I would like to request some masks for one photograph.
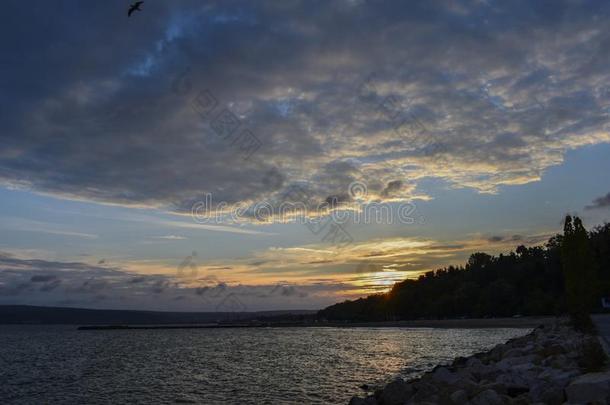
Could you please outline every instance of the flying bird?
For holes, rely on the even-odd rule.
[[[130,17],[133,12],[138,11],[143,11],[140,9],[140,5],[143,4],[143,1],[138,1],[131,5],[128,11],[128,17]]]

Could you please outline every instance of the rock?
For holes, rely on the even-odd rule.
[[[401,378],[397,378],[386,386],[380,394],[379,397],[379,402],[384,405],[401,405],[411,398],[414,392],[412,384],[408,384]]]
[[[423,401],[428,401],[432,399],[438,395],[439,389],[435,385],[422,381],[421,381],[416,384],[415,388],[416,390],[415,394],[411,397],[411,402],[415,402],[419,403]]]
[[[591,373],[582,375],[573,380],[565,389],[568,403],[587,403],[599,401],[599,402],[604,403],[610,395],[610,372],[604,372],[600,373]]]
[[[533,374],[535,375],[539,373],[542,369],[539,367],[534,363],[526,362],[528,363],[519,364],[512,367],[511,371],[515,373],[518,373],[522,375],[529,374]]]
[[[433,381],[442,383],[450,385],[455,383],[459,380],[459,376],[444,367],[439,367],[433,372],[432,377]]]
[[[554,368],[559,369],[566,369],[571,367],[571,362],[565,355],[561,354],[552,357],[549,362],[549,365]]]
[[[553,343],[551,344],[543,347],[537,351],[540,356],[544,357],[548,357],[561,354],[565,354],[566,353],[566,349],[561,345],[559,344]]]
[[[474,405],[499,405],[503,404],[503,401],[499,394],[493,390],[489,389],[483,391],[473,398],[470,402]]]
[[[513,399],[509,399],[508,403],[512,405],[532,405],[532,401],[525,395]],[[546,405],[544,404],[535,404],[538,405]]]
[[[503,384],[508,387],[513,387],[511,386],[520,387],[528,387],[529,383],[528,379],[524,375],[517,373],[506,372],[498,375],[495,381],[496,383]]]
[[[373,396],[369,396],[363,399],[355,396],[353,397],[352,397],[349,403],[349,405],[378,405],[377,401]]]
[[[471,366],[466,368],[467,371],[473,379],[480,381],[480,380],[487,379],[491,381],[495,380],[496,376],[499,374],[500,370],[498,370],[495,364],[489,365],[485,365],[477,359],[471,359],[472,361],[470,362]]]
[[[514,348],[509,350],[503,355],[503,358],[518,357],[522,356],[525,354],[523,349],[518,348]]]
[[[365,405],[378,405],[378,403],[376,399],[372,396],[368,396],[370,397],[365,398]]]
[[[540,383],[535,385],[530,391],[529,396],[534,402],[541,402],[550,405],[560,405],[564,403],[565,397],[563,387],[553,384]]]
[[[466,362],[466,367],[471,368],[479,368],[484,366],[482,362],[477,358],[471,357],[473,358],[469,358]]]
[[[475,358],[481,361],[484,365],[488,365],[490,363],[489,354],[486,352],[480,352],[475,354],[470,358]]]
[[[530,391],[529,387],[526,385],[510,385],[506,387],[506,393],[509,397],[514,398],[526,393]]]
[[[488,383],[477,387],[478,389],[477,394],[487,390],[492,390],[498,394],[498,395],[502,395],[507,393],[507,388],[505,385],[491,382],[493,383]]]
[[[580,373],[576,370],[569,370],[567,371],[550,368],[546,369],[539,374],[538,373],[537,379],[548,381],[563,388],[568,385],[571,380]]]
[[[353,398],[349,405],[375,405],[422,404],[431,403],[445,405],[467,404],[471,405],[520,404],[597,404],[610,403],[610,372],[585,374],[579,377],[581,370],[578,362],[587,339],[584,335],[566,327],[554,327],[538,328],[528,335],[494,347],[491,351],[466,357],[456,358],[450,366],[437,366],[416,380],[407,383],[401,379],[395,380],[384,389],[376,391],[374,397],[360,398]]]
[[[489,354],[489,359],[494,362],[500,361],[502,358],[503,354],[506,350],[506,345],[504,344],[499,344],[492,349]]]
[[[455,368],[458,367],[462,367],[466,366],[467,362],[469,359],[465,357],[460,357],[462,356],[455,358],[452,363],[451,366]]]
[[[539,357],[535,355],[526,355],[522,356],[504,358],[496,364],[497,368],[504,371],[509,370],[521,364],[531,363],[532,367],[535,360],[539,359]]]
[[[429,397],[427,401],[411,401],[407,402],[407,405],[439,405],[440,401],[439,397],[435,395],[436,396]]]
[[[377,399],[379,399],[381,396],[383,392],[383,389],[376,389],[373,394],[373,396]]]
[[[495,369],[487,369],[485,372],[477,376],[478,377],[478,384],[489,384],[494,383],[496,379],[502,372],[502,371]]]
[[[455,374],[457,375],[458,379],[453,385],[460,388],[464,388],[474,384],[476,384],[476,378],[470,370],[470,369],[465,368],[458,370]]]
[[[451,401],[455,404],[463,404],[467,402],[468,400],[468,394],[465,390],[461,389],[452,393],[450,397]]]

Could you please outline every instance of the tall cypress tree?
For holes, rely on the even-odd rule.
[[[596,298],[595,287],[595,266],[587,232],[578,217],[573,218],[568,215],[565,220],[564,227],[564,234],[562,242],[561,253],[562,270],[563,270],[568,308],[572,322],[577,329],[589,331],[594,328],[589,313]]]

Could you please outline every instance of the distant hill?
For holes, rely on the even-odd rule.
[[[369,321],[422,319],[500,317],[519,315],[552,315],[565,313],[567,309],[561,260],[561,247],[563,235],[555,235],[543,246],[528,247],[518,246],[515,251],[507,255],[494,256],[483,253],[472,254],[465,266],[451,266],[424,274],[417,279],[409,279],[396,283],[388,293],[372,295],[368,297],[336,304],[319,311],[318,317],[333,321]],[[592,259],[595,264],[596,292],[591,299],[591,311],[601,310],[600,296],[610,296],[610,223],[587,232]]]
[[[149,324],[153,325],[174,324],[201,324],[228,321],[244,320],[291,317],[312,314],[317,311],[301,310],[278,311],[244,312],[237,313],[223,312],[172,312],[125,310],[112,310],[54,307],[48,307],[17,305],[0,305],[0,324],[63,324],[86,325],[142,325]]]

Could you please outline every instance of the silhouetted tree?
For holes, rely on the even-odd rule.
[[[563,239],[561,249],[561,260],[565,283],[566,294],[569,314],[575,327],[581,330],[591,330],[593,326],[589,314],[597,297],[595,290],[595,279],[596,273],[594,260],[587,233],[579,217],[572,217],[568,215],[565,219]]]
[[[599,298],[594,289],[596,276],[603,293],[610,295],[610,224],[598,227],[588,234],[584,229],[580,220],[569,218],[566,222],[566,234],[552,236],[545,245],[532,247],[518,246],[514,252],[496,257],[483,253],[473,253],[464,266],[452,266],[423,274],[416,279],[409,279],[396,283],[388,293],[375,295],[333,305],[319,312],[318,316],[331,320],[347,320],[370,321],[392,319],[442,318],[527,315],[558,315],[573,311],[568,311],[566,288],[570,291],[570,306],[576,308],[574,312],[587,313],[591,309],[599,309]]]

